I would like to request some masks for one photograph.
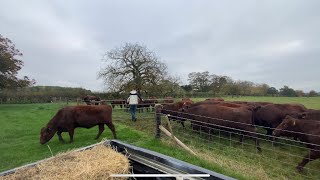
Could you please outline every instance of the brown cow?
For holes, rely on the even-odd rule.
[[[252,116],[251,120],[252,120],[251,124],[255,125],[254,117],[254,113],[257,109],[261,108],[260,106],[248,104],[240,104],[231,102],[221,101],[201,101],[203,102],[198,102],[186,107],[187,106],[183,106],[183,110],[184,109],[191,107],[194,107],[200,105],[206,104],[211,105],[217,105],[224,106],[232,108],[244,108],[252,112]]]
[[[98,97],[90,95],[87,95],[83,97],[83,101],[88,105],[92,105],[92,103],[93,105],[92,101],[100,101],[101,100],[100,97]],[[97,102],[93,104],[96,104],[94,105],[99,105],[99,103]]]
[[[74,142],[73,141],[74,129],[78,127],[89,128],[94,126],[99,125],[99,132],[96,137],[97,140],[104,130],[104,123],[109,127],[113,134],[113,137],[116,138],[116,134],[114,126],[112,122],[112,110],[111,106],[107,105],[102,105],[100,106],[68,106],[63,108],[58,111],[54,117],[50,120],[46,126],[41,129],[40,144],[44,144],[50,140],[54,135],[56,131],[60,141],[64,141],[61,135],[62,132],[69,132],[70,139],[70,143]]]
[[[189,106],[192,107],[204,104],[215,104],[231,107],[237,108],[238,107],[245,107],[249,110],[254,110],[260,108],[260,106],[256,106],[248,104],[240,104],[231,102],[223,101],[203,101],[195,103]]]
[[[242,134],[246,134],[250,136],[255,138],[257,137],[256,133],[256,129],[253,125],[252,114],[253,112],[247,108],[247,106],[236,105],[232,107],[229,106],[234,104],[230,103],[230,104],[211,103],[205,104],[200,104],[193,106],[193,105],[187,109],[182,109],[180,116],[184,118],[191,119],[192,129],[195,130],[202,130],[211,134],[211,129],[220,129],[228,131],[234,131],[238,132]],[[261,151],[258,138],[256,141],[256,146],[259,151]],[[243,136],[240,136],[240,143],[243,140]]]
[[[304,166],[309,162],[314,160],[320,158],[320,122],[318,121],[310,120],[306,121],[297,119],[290,116],[286,116],[282,123],[273,131],[273,135],[276,136],[295,136],[299,138],[302,142],[304,142],[309,143],[305,145],[309,148],[309,154],[305,156],[301,163],[299,163],[297,167],[296,167],[299,172],[303,171]]]
[[[240,104],[244,104],[256,106],[262,106],[270,104],[274,104],[270,102],[254,102],[240,101],[230,101],[233,103]]]
[[[187,108],[193,104],[195,103],[189,98],[182,98],[182,101],[180,102],[183,102],[182,108]]]
[[[171,120],[175,121],[176,120],[181,123],[182,126],[185,127],[184,124],[184,120],[182,120],[182,119],[178,117],[179,111],[179,109],[183,108],[183,105],[185,105],[185,102],[179,101],[181,102],[177,102],[172,104],[163,105],[162,110],[161,108],[161,113],[164,114],[168,115],[169,120]]]
[[[309,109],[305,112],[299,113],[298,116],[299,119],[314,120],[320,120],[320,110],[317,110]]]
[[[285,117],[287,115],[291,115],[299,113],[304,112],[307,110],[303,105],[299,104],[268,104],[257,109],[254,115],[255,117],[255,124],[259,126],[263,126],[267,131],[267,135],[271,136],[272,134],[273,129],[277,127],[282,121]]]

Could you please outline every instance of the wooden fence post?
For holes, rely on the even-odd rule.
[[[160,127],[161,123],[161,113],[162,105],[158,104],[156,104],[155,107],[155,113],[156,129],[156,133],[155,138],[160,138],[161,131],[159,127]]]

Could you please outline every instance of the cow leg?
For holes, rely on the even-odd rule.
[[[257,135],[255,139],[256,143],[256,147],[260,153],[261,152],[262,152],[259,141],[257,137]]]
[[[183,128],[185,129],[184,121],[182,121],[180,122]]]
[[[256,147],[259,152],[262,152],[260,145],[259,139],[258,138],[258,134],[257,136],[256,131],[253,131],[251,137],[255,140],[256,144]],[[252,133],[248,134],[249,135]]]
[[[74,129],[75,128],[69,129],[70,143],[74,142],[73,141]]]
[[[269,139],[269,140],[273,140],[272,135],[273,130],[272,130],[270,126],[267,130],[267,134],[266,134]]]
[[[99,131],[95,139],[99,139],[100,136],[104,130],[104,124],[99,124]]]
[[[239,143],[242,144],[243,142],[244,136],[241,132],[241,134],[239,134],[240,140],[239,138]]]
[[[106,124],[112,132],[113,134],[114,139],[117,139],[116,134],[115,128],[112,122]]]
[[[64,138],[63,140],[61,133],[62,135],[62,131],[57,131],[57,134],[59,138],[59,141],[64,142]]]
[[[301,163],[300,162],[296,168],[299,172],[302,172],[305,165],[310,162],[318,158],[320,158],[320,151],[318,150],[309,150],[310,156],[308,155],[305,156]]]
[[[212,130],[210,126],[209,128],[209,141],[213,141],[211,133]]]

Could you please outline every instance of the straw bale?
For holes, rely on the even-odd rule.
[[[10,180],[13,179],[44,179],[48,180],[65,179],[69,179],[73,180],[77,179],[122,179],[120,178],[111,178],[110,175],[113,174],[129,174],[130,168],[129,161],[127,157],[117,152],[110,147],[107,147],[103,145],[98,145],[91,149],[79,152],[75,151],[64,153],[58,155],[54,158],[40,163],[34,167],[24,168],[17,171],[13,174],[2,177],[0,179]]]

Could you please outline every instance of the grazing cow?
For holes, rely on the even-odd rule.
[[[309,154],[305,156],[301,163],[299,163],[297,167],[296,167],[299,172],[303,171],[304,166],[309,162],[314,160],[320,158],[320,122],[318,121],[310,120],[306,121],[297,119],[290,116],[286,116],[282,123],[273,131],[273,135],[276,136],[290,136],[297,137],[303,142],[309,143],[305,145],[309,148]]]
[[[120,99],[116,100],[112,100],[111,103],[112,108],[115,108],[117,105],[121,107],[120,108],[126,107],[126,100]]]
[[[233,131],[237,132],[241,134],[245,134],[255,138],[257,137],[256,133],[256,129],[254,126],[252,118],[253,118],[253,114],[252,110],[250,110],[245,106],[229,103],[230,104],[210,103],[205,104],[200,104],[192,106],[187,109],[182,109],[180,116],[184,118],[191,119],[192,130],[201,131],[207,132],[210,136],[212,129],[220,129],[228,131]],[[256,147],[260,152],[261,150],[258,139],[256,139]],[[240,143],[243,139],[243,136],[240,136]]]
[[[92,105],[92,103],[93,105],[92,101],[100,101],[101,100],[100,97],[98,97],[90,95],[85,95],[87,96],[83,97],[83,101],[88,105]],[[99,105],[99,103],[97,102],[93,104],[96,104],[94,105]]]
[[[304,112],[307,110],[303,105],[299,104],[267,104],[256,110],[254,115],[255,117],[255,124],[259,126],[263,126],[267,131],[267,135],[271,136],[272,134],[273,129],[277,127],[282,121],[285,117],[287,115],[293,115],[299,113]]]
[[[104,130],[104,123],[109,127],[113,134],[113,137],[116,138],[116,134],[114,126],[112,122],[112,110],[111,106],[107,105],[102,105],[100,106],[68,106],[63,108],[58,111],[54,117],[50,120],[46,126],[41,129],[40,144],[44,144],[50,140],[54,135],[56,131],[60,141],[64,141],[61,135],[62,132],[69,132],[70,139],[70,143],[74,142],[73,141],[74,129],[78,127],[89,128],[94,126],[99,125],[99,132],[96,137],[97,140]]]

